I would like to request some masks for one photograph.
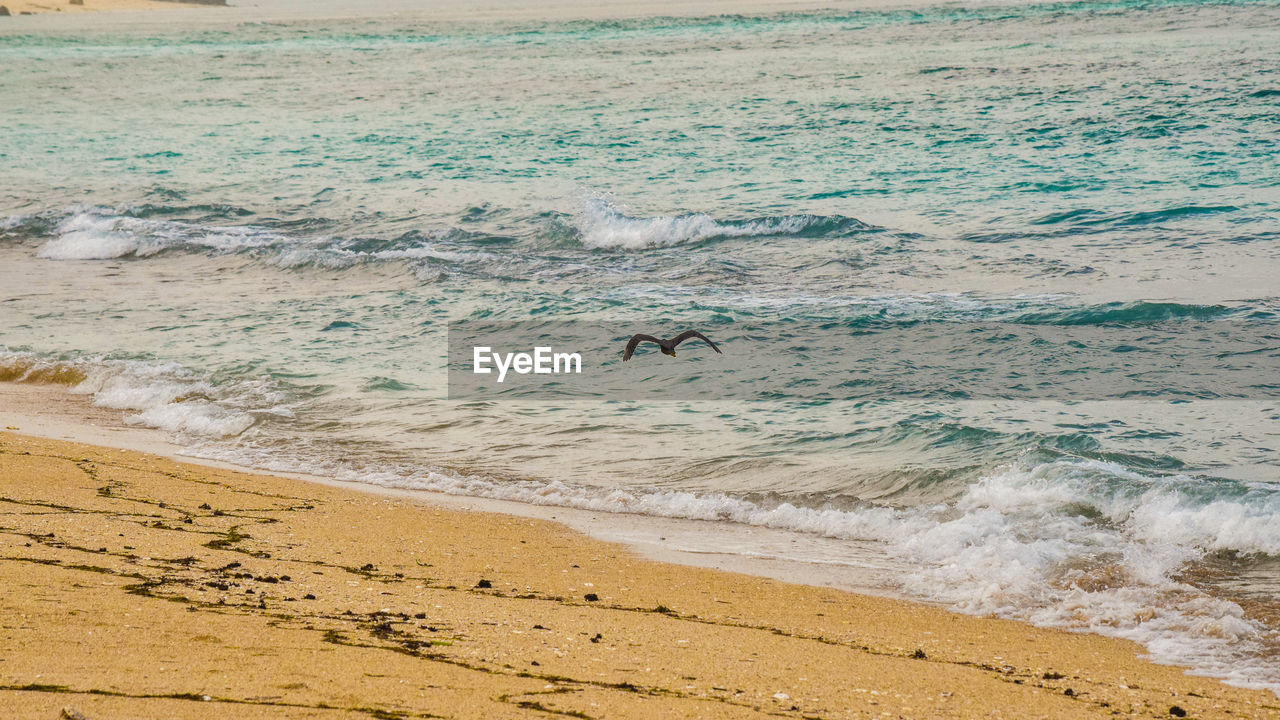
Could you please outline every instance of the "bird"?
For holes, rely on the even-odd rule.
[[[630,338],[627,344],[622,358],[624,362],[629,360],[638,345],[642,342],[652,342],[658,345],[662,353],[673,357],[676,355],[675,348],[682,342],[691,338],[698,338],[708,344],[716,353],[723,354],[714,342],[696,330],[688,330],[672,338],[664,339],[645,334],[637,334]]]

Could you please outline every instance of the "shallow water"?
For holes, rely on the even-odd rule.
[[[167,429],[194,455],[381,484],[578,507],[770,527],[796,533],[795,557],[837,563],[864,556],[871,540],[895,568],[894,590],[961,609],[1136,638],[1159,660],[1184,663],[1239,684],[1280,689],[1275,593],[1280,542],[1280,404],[1272,384],[1235,398],[1158,393],[1121,399],[888,397],[852,402],[749,387],[730,401],[446,399],[445,338],[450,321],[639,324],[645,329],[701,327],[732,349],[751,325],[854,328],[986,322],[1134,328],[1179,335],[1279,325],[1280,4],[1273,2],[1077,2],[875,9],[762,15],[598,20],[442,20],[389,5],[357,19],[240,10],[157,19],[21,18],[0,28],[0,348],[0,378],[61,382],[134,423]],[[692,348],[679,357],[693,368],[714,368],[712,355]],[[1275,368],[1275,345],[1258,355],[1262,368]]]

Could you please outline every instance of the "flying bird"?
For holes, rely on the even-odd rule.
[[[652,342],[658,345],[663,354],[675,357],[675,348],[682,342],[691,338],[697,338],[705,342],[716,352],[722,354],[721,350],[706,336],[695,330],[688,330],[672,338],[663,339],[644,334],[636,334],[627,342],[622,361],[628,361],[632,356],[637,346],[642,342]]]

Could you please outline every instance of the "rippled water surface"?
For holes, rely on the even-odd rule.
[[[1276,561],[1280,554],[1280,406],[1273,391],[1232,399],[1156,394],[1112,400],[880,399],[842,402],[742,388],[728,401],[447,400],[444,344],[449,321],[598,322],[660,333],[697,325],[732,351],[752,325],[849,328],[991,321],[1203,332],[1218,325],[1280,330],[1280,5],[1275,2],[1070,2],[600,20],[447,20],[389,5],[358,19],[234,10],[128,18],[13,18],[0,31],[0,379],[62,383],[134,423],[169,430],[193,455],[382,484],[633,513],[772,527],[824,541],[797,554],[839,564],[871,541],[900,568],[892,589],[957,608],[1138,639],[1157,657],[1248,686],[1280,688]],[[714,356],[691,348],[678,361],[714,370]],[[1279,340],[1257,356],[1274,369]]]

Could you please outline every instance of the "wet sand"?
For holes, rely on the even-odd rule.
[[[1280,702],[1270,693],[1237,689],[1138,659],[1141,648],[1127,642],[954,614],[936,608],[726,572],[654,562],[545,520],[444,508],[298,480],[176,462],[159,456],[5,432],[0,437],[0,705],[6,718],[52,718],[69,706],[90,719],[128,716],[343,717],[620,717],[1170,717],[1175,706],[1191,717],[1280,717]]]

